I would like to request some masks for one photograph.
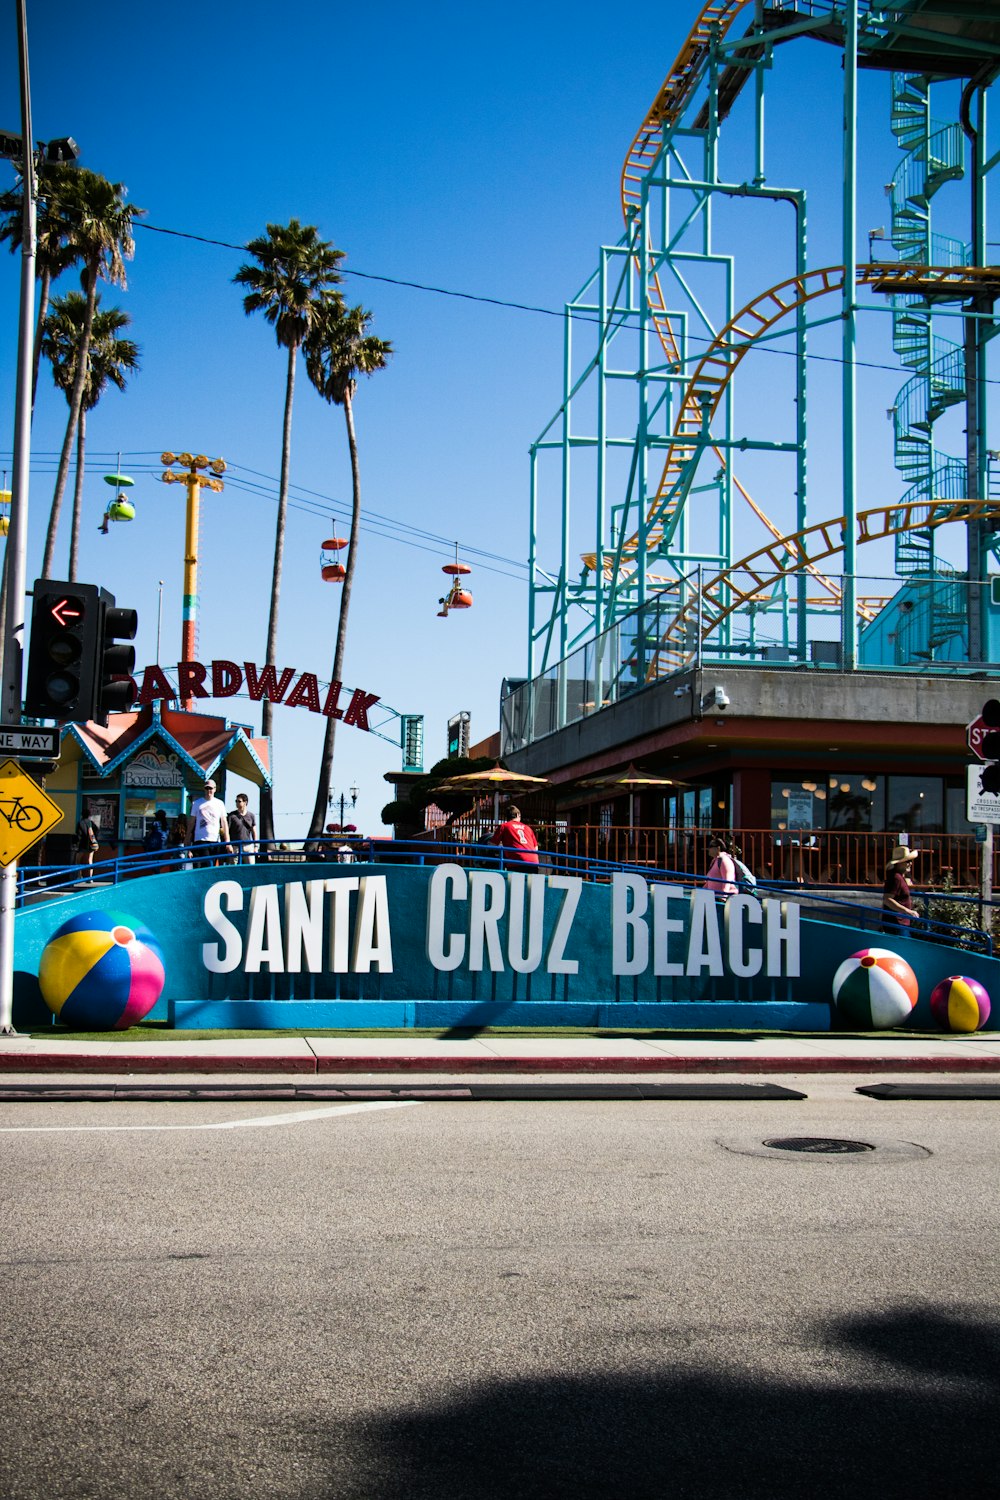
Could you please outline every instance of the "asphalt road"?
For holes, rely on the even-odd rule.
[[[0,1490],[5,1500],[152,1496],[182,1500],[397,1500],[562,1497],[974,1497],[998,1494],[1000,1347],[997,1282],[1000,1103],[882,1103],[853,1094],[853,1084],[808,1079],[806,1102],[419,1103],[362,1108],[271,1104],[25,1104],[0,1108],[2,1263]],[[780,1152],[761,1143],[778,1136],[829,1136],[873,1143],[875,1150],[834,1156]]]

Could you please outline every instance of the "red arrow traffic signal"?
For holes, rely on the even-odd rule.
[[[50,613],[59,625],[65,626],[83,617],[84,612],[80,599],[71,597],[64,597],[50,607]]]

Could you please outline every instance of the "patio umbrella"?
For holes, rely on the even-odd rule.
[[[624,771],[611,773],[596,777],[583,779],[576,784],[580,787],[593,788],[613,792],[628,793],[630,842],[634,832],[634,795],[644,789],[665,786],[683,787],[690,784],[673,778],[661,777],[639,770],[635,765],[630,763]]]
[[[673,778],[660,777],[640,770],[631,763],[624,771],[611,773],[592,778],[586,778],[577,783],[578,786],[598,788],[607,790],[638,791],[648,787],[667,786],[686,786],[690,784]]]
[[[499,765],[489,769],[467,773],[446,779],[439,783],[435,790],[451,793],[465,793],[474,794],[479,791],[494,792],[494,818],[499,817],[499,801],[501,792],[512,793],[518,790],[526,791],[549,783],[547,778],[515,773]]]

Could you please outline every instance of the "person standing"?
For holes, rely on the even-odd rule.
[[[882,928],[883,932],[901,935],[908,933],[912,921],[913,903],[908,877],[912,870],[913,863],[919,851],[910,850],[906,845],[896,845],[886,867],[883,887],[882,904],[883,911]]]
[[[161,852],[167,848],[169,833],[166,810],[161,808],[156,810],[153,821],[143,841],[143,851],[152,854]]]
[[[93,879],[92,866],[100,841],[100,824],[86,812],[78,822],[74,850],[74,863],[79,865],[86,864],[90,870],[89,879]]]
[[[510,865],[538,866],[538,848],[537,839],[533,830],[528,824],[522,822],[519,808],[513,805],[505,807],[505,821],[498,825],[491,838],[491,842],[502,847],[505,851],[505,862]]]
[[[210,778],[206,778],[203,789],[204,795],[193,802],[188,820],[188,842],[195,846],[224,844],[228,853],[232,852],[228,845],[229,836],[227,814],[223,803],[216,795],[216,782]],[[214,864],[219,861],[213,859],[209,863]]]
[[[736,873],[735,863],[722,838],[714,837],[708,843],[708,852],[711,862],[703,883],[704,888],[713,891],[719,896],[727,897],[737,892]]]
[[[235,809],[228,817],[228,837],[231,842],[240,844],[243,862],[251,865],[255,863],[257,850],[257,834],[255,816],[249,809],[247,795],[238,793],[235,799]]]

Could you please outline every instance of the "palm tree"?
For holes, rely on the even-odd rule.
[[[119,336],[131,323],[130,315],[116,307],[102,308],[97,293],[91,328],[87,375],[76,435],[76,472],[68,579],[74,581],[77,575],[85,454],[87,413],[95,408],[109,383],[124,391],[129,373],[139,369],[139,349],[135,341]],[[54,299],[42,330],[41,347],[51,366],[55,383],[70,403],[75,384],[78,358],[87,316],[87,299],[80,292],[70,292],[65,297]]]
[[[292,218],[287,226],[268,224],[264,235],[250,241],[245,248],[255,260],[240,267],[233,282],[249,289],[242,302],[247,316],[261,311],[274,329],[278,345],[288,351],[277,522],[265,663],[275,665],[278,616],[287,511],[290,459],[291,424],[297,354],[319,311],[328,301],[340,304],[339,294],[331,290],[341,279],[336,267],[345,254],[319,238],[317,229]],[[274,837],[272,792],[262,788],[260,803],[261,838],[270,840]],[[262,735],[271,735],[273,708],[268,699],[262,701]]]
[[[89,367],[89,350],[97,296],[97,283],[100,278],[120,287],[126,286],[124,261],[134,253],[132,227],[135,217],[145,211],[125,202],[126,188],[88,170],[77,168],[73,188],[66,200],[67,214],[71,224],[70,243],[76,250],[82,264],[81,283],[86,300],[86,309],[72,388],[69,396],[70,414],[59,462],[45,546],[41,577],[51,577],[61,507],[67,479],[73,444],[81,414]]]
[[[39,294],[36,329],[33,352],[32,406],[36,395],[41,351],[41,331],[47,315],[52,281],[79,260],[79,248],[71,242],[73,199],[78,169],[72,165],[43,163],[39,171],[36,231],[36,272],[39,282]],[[0,242],[8,242],[12,253],[20,252],[23,232],[23,184],[0,194]]]
[[[348,617],[360,535],[361,499],[359,461],[352,405],[358,378],[384,368],[393,351],[391,344],[368,333],[372,314],[359,306],[347,309],[330,301],[322,308],[306,341],[306,368],[312,384],[326,401],[344,408],[352,475],[352,521],[345,576],[342,586],[332,677],[334,681],[342,680]],[[335,721],[329,716],[326,726],[316,797],[309,833],[313,838],[322,831],[326,819],[334,755]]]

